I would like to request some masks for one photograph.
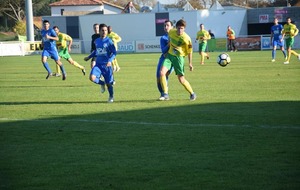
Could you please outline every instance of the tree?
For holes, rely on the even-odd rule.
[[[0,0],[0,12],[4,15],[8,16],[10,18],[16,21],[21,21],[23,20],[25,16],[24,12],[25,2],[24,0]]]
[[[15,27],[14,28],[14,32],[18,34],[19,35],[26,35],[26,23],[22,21],[17,21]]]
[[[26,33],[25,10],[25,0],[0,0],[0,16],[3,16],[5,21],[1,23],[0,24],[2,28],[13,28],[17,33],[22,35]],[[33,15],[36,16],[50,15],[51,10],[50,9],[49,4],[56,1],[60,1],[58,0],[32,0],[33,8]]]
[[[25,15],[25,0],[0,0],[0,14],[5,15],[14,20],[15,21],[21,21],[24,19]],[[50,9],[49,4],[60,0],[32,0],[34,16],[37,16],[50,15]]]
[[[34,16],[40,16],[51,15],[51,7],[48,5],[54,2],[61,1],[59,0],[33,0],[33,12]]]

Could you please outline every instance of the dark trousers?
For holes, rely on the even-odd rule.
[[[233,39],[228,39],[228,50],[231,51],[235,51],[236,49],[235,44],[235,40]]]

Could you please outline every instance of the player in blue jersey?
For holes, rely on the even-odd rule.
[[[111,103],[114,101],[114,94],[113,87],[114,81],[112,65],[112,61],[115,59],[116,55],[116,49],[112,40],[108,37],[107,38],[108,33],[108,29],[107,25],[103,24],[100,24],[99,28],[100,34],[100,38],[97,38],[94,43],[95,43],[95,48],[96,48],[89,56],[84,58],[85,62],[92,58],[96,56],[96,64],[92,69],[90,75],[90,80],[95,83],[101,86],[101,93],[105,93],[105,85],[106,85],[109,93],[109,97],[108,102]],[[105,81],[101,80],[102,75]]]
[[[282,37],[283,26],[282,25],[278,23],[278,19],[276,18],[274,18],[274,24],[271,28],[271,42],[273,47],[272,54],[272,62],[275,62],[276,54],[276,50],[278,45],[279,46],[284,55],[284,58],[287,59],[286,50],[285,52],[284,45],[284,39]]]
[[[161,100],[164,94],[160,81],[161,74],[161,70],[162,64],[169,49],[169,44],[168,33],[173,27],[173,25],[171,21],[167,20],[164,23],[164,31],[166,32],[160,39],[160,46],[162,53],[159,59],[159,61],[157,67],[156,73],[157,81],[157,87],[161,95],[160,98]],[[165,69],[164,71],[165,71],[167,81],[168,81],[168,77],[171,72],[173,71],[173,67],[169,70]]]
[[[53,29],[51,27],[50,29],[50,24],[48,20],[44,20],[43,23],[43,28],[41,32],[42,38],[42,43],[43,49],[41,61],[42,61],[43,65],[44,66],[48,73],[46,77],[46,79],[53,75],[51,70],[47,61],[48,57],[50,57],[59,65],[62,72],[62,80],[65,80],[66,78],[66,72],[58,54],[58,52],[56,46],[56,41],[60,40],[59,39],[57,35]]]

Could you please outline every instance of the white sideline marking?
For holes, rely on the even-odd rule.
[[[280,126],[260,125],[255,126],[251,125],[247,125],[227,124],[207,124],[201,123],[197,124],[185,123],[159,123],[149,122],[121,121],[105,120],[101,120],[77,119],[32,119],[27,119],[7,118],[0,118],[0,121],[21,121],[42,122],[73,122],[94,123],[112,123],[123,124],[142,125],[146,125],[167,126],[185,126],[214,127],[253,127],[266,128],[287,129],[300,129],[300,126]]]

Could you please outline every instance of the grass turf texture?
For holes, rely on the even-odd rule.
[[[0,57],[1,109],[0,132],[0,189],[144,189],[247,189],[251,190],[272,189],[300,189],[300,98],[299,94],[300,84],[300,63],[294,56],[288,65],[283,65],[283,57],[278,50],[277,62],[271,64],[271,51],[260,51],[258,52],[237,52],[229,53],[233,61],[225,68],[216,64],[217,52],[210,53],[211,59],[206,61],[206,65],[200,65],[200,56],[194,52],[194,71],[190,72],[186,66],[186,77],[199,97],[193,102],[189,102],[189,95],[179,83],[173,72],[169,81],[170,101],[157,101],[159,94],[156,87],[155,71],[159,54],[121,54],[117,57],[122,70],[115,74],[115,102],[111,104],[107,103],[108,93],[100,94],[100,87],[89,81],[88,76],[83,76],[80,70],[63,61],[68,74],[67,81],[55,76],[45,81],[46,73],[40,61],[40,56],[13,57]],[[86,66],[88,74],[90,63],[82,61],[86,55],[74,55],[73,59]],[[54,63],[51,59],[50,64],[54,72]]]

